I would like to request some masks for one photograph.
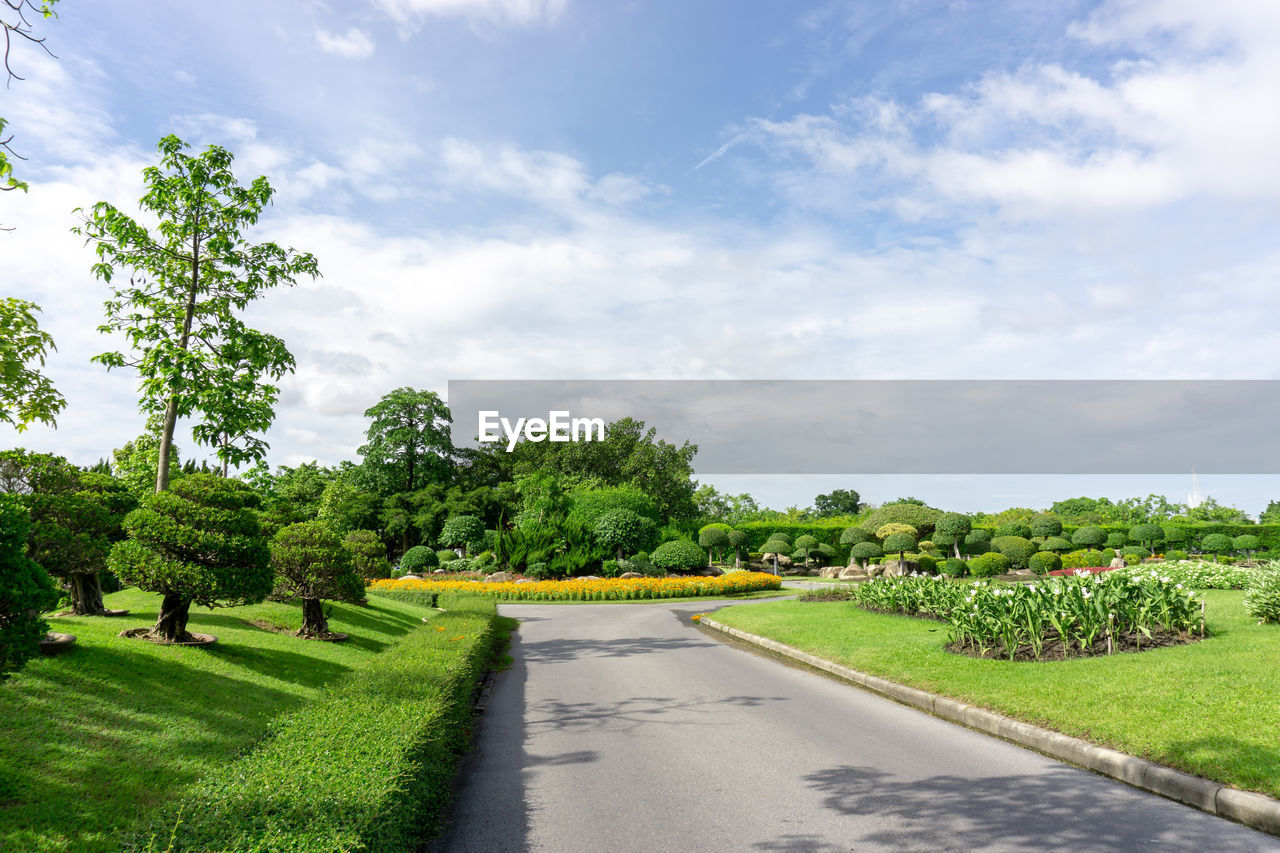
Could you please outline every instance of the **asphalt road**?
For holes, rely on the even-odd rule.
[[[513,640],[514,667],[499,674],[463,774],[446,833],[431,849],[439,853],[519,851],[698,851],[1131,851],[1280,851],[1280,840],[948,723],[848,685],[727,644],[702,632],[688,618],[717,605],[683,603],[666,605],[503,605],[500,612],[522,620]]]

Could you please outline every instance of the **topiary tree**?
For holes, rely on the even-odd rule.
[[[807,534],[797,537],[795,543],[796,553],[801,554],[805,564],[807,566],[809,562],[809,558],[812,552],[817,549],[820,543],[815,537]]]
[[[1211,533],[1202,538],[1200,545],[1202,550],[1214,554],[1214,561],[1217,562],[1219,554],[1225,552],[1232,550],[1233,544],[1232,539],[1224,534],[1218,533]]]
[[[933,542],[940,545],[947,544],[952,547],[955,558],[960,558],[960,545],[972,529],[972,522],[969,516],[958,513],[945,513],[936,520]]]
[[[1076,530],[1071,537],[1071,544],[1077,548],[1099,549],[1106,543],[1108,536],[1107,531],[1097,526],[1085,526]]]
[[[456,515],[448,518],[445,522],[438,538],[439,544],[458,550],[461,556],[466,556],[469,548],[483,542],[484,530],[483,522],[479,518],[469,515]]]
[[[1009,561],[1006,556],[998,552],[992,551],[978,556],[968,561],[969,572],[976,577],[990,577],[1004,573],[1009,568]]]
[[[0,493],[0,683],[11,673],[21,668],[26,661],[38,653],[39,643],[48,631],[48,624],[40,617],[40,613],[51,608],[57,603],[58,593],[47,573],[26,554],[30,523],[27,510],[15,495]]]
[[[979,555],[991,551],[990,538],[990,533],[982,529],[975,529],[965,536],[964,541],[964,552],[968,555]]]
[[[1001,524],[997,527],[993,541],[997,538],[1008,537],[1017,537],[1028,539],[1032,536],[1031,528],[1028,524],[1020,521],[1013,521]]]
[[[1048,513],[1038,515],[1031,519],[1029,526],[1032,536],[1044,538],[1061,536],[1063,527],[1062,522],[1056,515]]]
[[[619,508],[604,513],[597,518],[593,527],[593,535],[599,546],[616,551],[616,560],[623,560],[625,551],[633,553],[643,550],[648,547],[656,531],[654,524],[651,520],[629,509]]]
[[[912,503],[896,503],[885,505],[873,511],[863,521],[861,526],[874,532],[887,523],[897,523],[909,525],[917,531],[916,535],[927,535],[933,532],[935,524],[943,513],[939,509]]]
[[[297,597],[302,600],[303,623],[296,635],[305,638],[332,638],[323,608],[323,600],[358,601],[364,597],[364,583],[353,567],[352,556],[339,536],[322,522],[312,521],[290,525],[278,531],[271,545],[271,563],[276,575],[276,594]]]
[[[1073,547],[1071,542],[1060,536],[1049,536],[1039,547],[1041,552],[1063,552],[1070,551]]]
[[[1253,552],[1260,549],[1261,545],[1261,540],[1256,535],[1250,534],[1242,534],[1234,538],[1232,543],[1235,550],[1240,551],[1246,551],[1246,558],[1251,558]]]
[[[1011,566],[1018,569],[1027,568],[1030,557],[1039,551],[1039,546],[1026,537],[1012,536],[997,536],[991,540],[991,544],[994,549],[1008,558]]]
[[[343,540],[343,545],[351,555],[353,568],[359,576],[365,580],[376,580],[390,577],[391,565],[387,557],[387,548],[376,532],[369,530],[352,530]]]
[[[743,531],[734,529],[727,532],[730,547],[734,549],[735,558],[734,567],[741,568],[741,554],[742,548],[746,546],[749,539],[748,535]]]
[[[854,544],[851,550],[851,561],[857,561],[861,567],[865,569],[870,559],[883,556],[883,551],[879,544],[873,541],[865,541]]]
[[[886,553],[897,552],[900,563],[905,562],[905,552],[914,549],[916,545],[916,537],[911,533],[903,531],[890,533],[884,540],[883,548]]]
[[[418,573],[423,569],[432,569],[438,567],[441,563],[441,558],[437,553],[428,547],[419,545],[409,548],[402,557],[400,563],[400,568],[407,572]],[[452,551],[447,551],[451,559],[457,559],[457,555]]]
[[[137,506],[137,500],[124,484],[105,474],[83,472],[61,457],[18,449],[0,453],[0,491],[15,494],[28,511],[30,522],[27,546],[27,554],[50,574],[60,579],[71,594],[73,612],[77,615],[107,615],[99,573],[114,542],[122,538],[121,525],[124,516]]]
[[[163,595],[159,616],[147,637],[160,642],[182,642],[192,639],[186,629],[191,603],[210,607],[260,603],[273,589],[269,542],[261,533],[256,510],[262,499],[242,482],[200,472],[173,481],[169,490],[143,497],[140,507],[126,516],[123,526],[128,538],[112,547],[107,566],[126,582]]]
[[[455,551],[448,549],[443,549],[435,551],[437,559],[437,565],[441,565],[458,560],[459,556]]]
[[[791,543],[784,538],[771,538],[762,546],[762,554],[772,555],[773,561],[774,574],[777,575],[779,571],[778,555],[784,553],[790,553],[791,547]],[[781,534],[774,534],[775,537]]]
[[[1105,543],[1105,547],[1109,549],[1116,549],[1123,548],[1128,542],[1128,538],[1126,533],[1122,531],[1113,531],[1108,533]]]
[[[819,542],[817,546],[809,551],[810,555],[821,565],[828,564],[833,561],[837,553],[835,548],[829,544]]]
[[[707,553],[695,543],[689,540],[679,539],[663,543],[656,548],[650,556],[650,560],[656,567],[669,571],[690,571],[707,565]]]
[[[1062,558],[1057,554],[1052,551],[1042,550],[1030,556],[1028,563],[1031,570],[1040,575],[1045,575],[1062,567]]]
[[[957,558],[948,558],[940,567],[941,573],[954,578],[962,577],[968,573],[968,565],[963,559]]]
[[[1148,548],[1151,556],[1155,557],[1155,545],[1164,540],[1164,530],[1159,524],[1144,523],[1135,526],[1128,531],[1128,540]]]
[[[710,565],[715,555],[721,552],[729,546],[729,539],[725,529],[715,525],[708,525],[700,530],[698,541],[700,547],[707,549],[708,555],[708,565]]]

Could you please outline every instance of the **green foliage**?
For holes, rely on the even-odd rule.
[[[993,538],[990,543],[994,549],[1008,558],[1011,568],[1022,569],[1027,568],[1030,557],[1039,551],[1039,546],[1035,543],[1024,537],[1013,535],[1005,535]]]
[[[1007,537],[1016,537],[1025,539],[1029,539],[1032,535],[1031,529],[1029,524],[1019,521],[1013,521],[1002,524],[998,526],[992,539],[993,543],[996,539]]]
[[[951,547],[954,553],[959,553],[959,546],[972,529],[972,521],[969,516],[959,513],[944,513],[935,521],[935,533],[932,541],[937,545]]]
[[[145,497],[138,508],[125,517],[123,527],[129,538],[114,545],[107,564],[121,579],[142,589],[165,594],[166,602],[154,632],[170,641],[184,637],[188,606],[193,602],[210,607],[260,602],[272,591],[273,581],[268,540],[261,534],[256,510],[262,499],[243,483],[209,474],[193,474],[175,481],[170,490]]]
[[[1127,546],[1121,549],[1120,549],[1122,557],[1128,557],[1132,556],[1141,559],[1149,555],[1148,549],[1136,546]]]
[[[1082,549],[1062,556],[1062,566],[1069,569],[1091,567],[1096,567],[1109,565],[1111,557],[1096,549]]]
[[[56,417],[65,406],[65,399],[56,390],[50,380],[39,371],[45,364],[48,351],[56,350],[52,336],[39,328],[36,316],[41,310],[39,306],[26,300],[11,297],[0,299],[0,422],[8,423],[21,433],[35,420],[56,427]],[[0,179],[4,178],[5,161],[3,147],[0,142]]]
[[[446,611],[431,618],[435,629],[410,632],[368,664],[333,685],[319,700],[278,720],[273,738],[194,788],[184,804],[174,844],[183,851],[286,850],[297,853],[343,850],[389,851],[418,849],[437,830],[452,792],[455,770],[472,728],[470,693],[490,662],[496,616],[493,601],[459,595],[442,602]]]
[[[484,531],[483,522],[475,516],[463,515],[452,516],[446,520],[438,537],[438,543],[447,547],[460,547],[464,549],[464,553],[483,543]]]
[[[847,527],[841,534],[839,540],[839,544],[847,546],[853,546],[863,542],[873,541],[875,537],[873,533],[861,527]]]
[[[912,550],[916,547],[916,538],[912,533],[903,531],[889,533],[884,539],[882,549],[887,553],[898,552],[901,558],[904,552]]]
[[[1269,524],[1271,525],[1280,524],[1280,501],[1273,500],[1268,503],[1266,508],[1259,514],[1258,521],[1259,524]]]
[[[1106,530],[1097,526],[1087,526],[1077,529],[1071,536],[1071,544],[1077,547],[1092,548],[1099,548],[1107,542],[1108,534]]]
[[[1109,549],[1119,549],[1125,546],[1128,541],[1127,533],[1119,530],[1108,533],[1105,543],[1105,547]]]
[[[367,442],[356,451],[362,456],[362,466],[366,479],[380,495],[401,492],[413,492],[427,482],[441,481],[450,469],[448,461],[453,452],[449,426],[451,419],[450,409],[434,392],[402,387],[385,394],[379,402],[363,413],[371,421],[366,433]]]
[[[160,166],[143,170],[146,192],[138,203],[147,216],[160,221],[155,234],[108,202],[97,202],[74,230],[93,246],[99,261],[91,267],[95,276],[110,285],[118,272],[127,274],[128,286],[114,286],[105,306],[107,320],[100,332],[123,335],[134,355],[112,350],[93,358],[108,368],[134,367],[140,376],[140,409],[149,414],[164,412],[156,490],[167,488],[170,465],[168,452],[177,418],[200,415],[192,431],[197,442],[215,447],[225,466],[262,458],[268,445],[254,434],[270,427],[279,390],[272,383],[294,368],[294,359],[280,339],[250,328],[234,315],[272,288],[319,275],[314,257],[269,243],[249,244],[240,232],[255,223],[274,193],[265,177],[256,178],[249,187],[241,187],[231,167],[232,154],[216,145],[197,157],[183,153],[188,145],[171,134],[159,141]]]
[[[814,499],[814,517],[821,518],[851,516],[857,515],[862,508],[859,493],[853,490],[835,489],[830,493],[817,495]]]
[[[1062,520],[1055,515],[1047,513],[1038,515],[1031,519],[1029,527],[1032,536],[1045,538],[1060,536],[1063,529]]]
[[[707,550],[712,559],[730,545],[726,528],[714,524],[704,527],[699,533],[698,542],[699,546]]]
[[[617,559],[622,560],[624,552],[631,553],[650,548],[657,533],[653,519],[641,515],[630,509],[618,508],[607,512],[597,518],[593,527],[593,535],[600,546],[617,553]]]
[[[1057,570],[1062,568],[1063,562],[1061,557],[1052,551],[1043,550],[1029,556],[1028,564],[1030,569],[1040,575],[1044,575],[1051,571]]]
[[[1159,525],[1152,523],[1137,524],[1129,530],[1128,535],[1129,541],[1141,544],[1147,547],[1150,554],[1154,556],[1154,550],[1157,544],[1165,539],[1164,529]]]
[[[385,545],[374,530],[352,530],[343,540],[343,545],[351,555],[354,571],[364,580],[384,579],[390,577],[391,565],[388,559]]]
[[[1249,552],[1259,550],[1261,546],[1261,541],[1259,537],[1251,534],[1243,534],[1233,538],[1233,544],[1234,550]]]
[[[1072,543],[1066,539],[1060,536],[1051,536],[1039,545],[1041,551],[1058,552],[1065,552],[1072,549]]]
[[[663,543],[656,548],[650,556],[650,560],[656,567],[669,571],[689,571],[707,565],[708,555],[701,547],[689,540],[678,539]]]
[[[870,559],[883,556],[883,551],[879,544],[873,541],[863,541],[853,545],[851,549],[851,558],[855,560],[861,565],[865,567]]]
[[[327,623],[319,606],[306,607],[306,602],[326,599],[353,602],[364,598],[364,583],[354,569],[352,557],[340,537],[321,521],[299,523],[282,528],[271,542],[271,563],[276,575],[275,597],[300,597],[304,602],[304,619],[300,635],[318,635],[328,631]]]
[[[376,523],[377,511],[377,500],[375,495],[360,489],[340,477],[328,482],[321,495],[317,512],[317,519],[326,523],[341,536],[358,529],[368,529]]]
[[[593,525],[601,516],[618,509],[628,510],[652,521],[655,526],[662,520],[656,501],[639,488],[629,485],[621,485],[589,489],[574,490],[570,495],[571,505],[570,516],[588,525]]]
[[[909,555],[908,560],[917,562],[919,565],[919,571],[928,574],[936,574],[938,561],[930,555],[925,553],[918,553],[920,554]]]
[[[990,532],[980,529],[975,529],[965,536],[964,540],[963,553],[970,555],[979,555],[989,552],[992,548],[990,541]]]
[[[56,604],[58,595],[53,583],[43,569],[26,555],[29,524],[27,511],[18,498],[10,494],[0,494],[0,682],[7,678],[9,673],[17,670],[38,651],[38,644],[48,630],[48,624],[38,615]]]
[[[1010,558],[999,552],[993,551],[976,556],[968,561],[968,566],[971,574],[976,577],[989,577],[1001,574],[1009,570]]]
[[[957,558],[948,558],[942,565],[940,570],[942,574],[957,578],[965,576],[968,572],[968,565],[964,560]]]
[[[1280,623],[1280,563],[1274,562],[1264,568],[1255,572],[1244,598],[1244,605],[1247,612],[1262,622],[1271,623]]]
[[[876,531],[885,525],[891,523],[904,524],[915,528],[917,535],[926,536],[933,532],[935,524],[942,514],[941,510],[912,503],[887,504],[871,512],[863,521],[861,526],[869,530]]]
[[[1202,550],[1217,555],[1222,553],[1231,551],[1233,548],[1233,540],[1227,535],[1220,533],[1213,533],[1205,536],[1201,539],[1200,546]]]
[[[1170,549],[1165,551],[1164,558],[1167,561],[1181,561],[1189,559],[1189,555],[1186,551],[1175,549]]]
[[[460,559],[458,554],[454,551],[449,549],[440,549],[435,552],[440,565],[459,560]]]
[[[433,569],[441,565],[441,558],[436,552],[425,546],[414,546],[404,553],[399,564],[401,568],[409,572],[420,573],[424,569]],[[450,559],[457,559],[456,553],[452,551],[442,551],[449,555]]]

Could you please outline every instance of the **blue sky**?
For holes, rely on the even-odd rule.
[[[388,0],[87,4],[63,0],[59,19],[41,26],[58,61],[25,50],[14,57],[23,79],[0,94],[31,193],[0,195],[0,221],[20,226],[0,239],[3,292],[38,301],[60,348],[48,370],[70,402],[58,427],[0,438],[92,462],[141,430],[131,378],[87,363],[111,343],[95,332],[106,287],[88,276],[89,256],[69,232],[72,208],[105,198],[125,207],[140,195],[140,174],[163,133],[230,147],[245,178],[266,173],[279,194],[256,234],[316,253],[324,278],[263,300],[251,320],[287,340],[299,360],[270,437],[273,464],[354,458],[368,405],[400,384],[442,390],[449,378],[1276,378],[1280,362],[1271,327],[1280,307],[1280,157],[1280,7],[1266,0],[1106,0],[1102,2],[583,2],[579,0]],[[1185,493],[1176,481],[935,480],[860,488],[875,500],[909,492],[955,508],[988,509],[1076,494]],[[1201,477],[1208,492],[1255,513],[1280,491],[1274,479]],[[750,485],[769,504],[801,503],[837,484],[780,478]]]

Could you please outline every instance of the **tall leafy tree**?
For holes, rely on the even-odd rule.
[[[65,406],[65,400],[37,368],[44,366],[48,351],[56,349],[52,336],[40,328],[36,315],[42,310],[32,302],[15,298],[0,299],[0,421],[7,422],[21,432],[34,420],[56,427],[56,416]]]
[[[814,516],[821,518],[839,516],[856,515],[862,507],[859,493],[853,490],[835,489],[830,493],[817,495],[814,500]]]
[[[414,491],[427,483],[440,481],[448,474],[450,467],[449,459],[453,450],[449,430],[451,415],[447,405],[433,392],[403,387],[390,392],[364,413],[371,421],[366,433],[367,443],[358,449],[366,474],[383,494]]]
[[[15,43],[25,42],[37,45],[51,55],[45,43],[45,38],[35,34],[34,21],[36,17],[48,18],[55,16],[54,7],[58,0],[0,0],[0,31],[3,35],[3,63],[7,83],[24,78],[17,74],[11,62]],[[27,184],[15,176],[10,158],[25,159],[10,146],[14,136],[6,133],[7,121],[0,116],[0,191],[28,190]],[[0,230],[13,230],[10,226]]]
[[[143,170],[146,191],[138,205],[160,222],[154,232],[106,201],[96,203],[74,231],[95,247],[98,258],[92,273],[113,287],[105,305],[107,321],[99,331],[123,334],[133,353],[107,352],[93,358],[109,368],[134,367],[141,377],[141,410],[161,416],[156,492],[165,490],[169,482],[174,428],[178,418],[199,415],[202,419],[194,432],[198,441],[215,444],[219,458],[233,463],[261,457],[266,445],[261,440],[237,447],[234,443],[269,425],[277,390],[271,383],[293,369],[295,360],[279,338],[248,328],[236,315],[271,288],[294,284],[299,276],[319,276],[316,258],[270,242],[253,244],[241,232],[255,223],[275,193],[264,176],[242,187],[231,170],[233,154],[215,145],[198,155],[186,154],[187,144],[171,134],[158,142],[160,164]],[[128,274],[128,285],[112,284],[118,272]]]

